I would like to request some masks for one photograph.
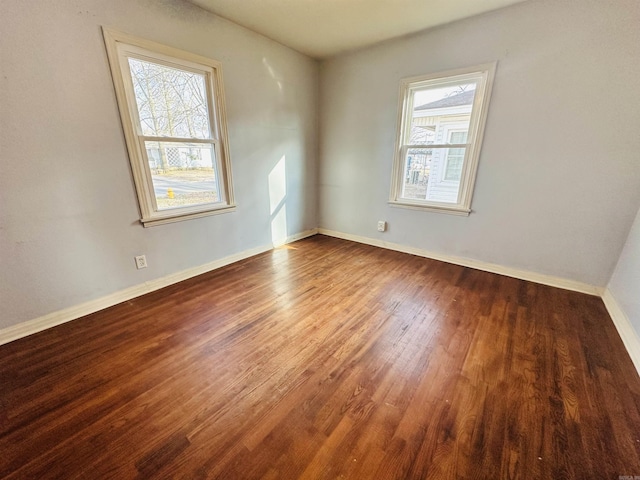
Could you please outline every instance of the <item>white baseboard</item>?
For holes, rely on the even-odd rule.
[[[306,230],[302,232],[289,236],[283,241],[274,242],[272,246],[274,248],[300,240],[318,234],[318,228],[314,228],[312,229]]]
[[[290,243],[317,234],[318,229],[310,229],[287,237],[285,241],[276,245],[265,245],[242,251],[214,261],[178,272],[115,292],[106,296],[61,310],[0,330],[0,345],[13,341],[55,326],[71,321],[128,300],[196,276],[211,271],[270,250],[283,244]]]
[[[602,296],[603,301],[608,312],[611,317],[616,328],[639,375],[640,375],[640,339],[637,334],[628,317],[624,311],[620,306],[610,290],[606,288]]]
[[[447,255],[429,251],[418,248],[350,234],[319,228],[318,233],[325,235],[383,248],[463,266],[546,285],[596,296],[602,296],[603,288],[563,278],[531,272],[466,258]]]

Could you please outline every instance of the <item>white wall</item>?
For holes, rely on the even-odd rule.
[[[613,296],[617,305],[624,313],[635,333],[635,341],[630,333],[626,339],[630,345],[628,345],[629,350],[635,349],[635,353],[630,351],[636,359],[640,360],[640,240],[640,210],[639,210],[632,228],[616,267],[608,286],[609,293]],[[640,374],[640,363],[637,367]]]
[[[0,271],[0,329],[103,296],[119,290],[272,242],[269,174],[284,156],[286,169],[286,234],[291,235],[316,226],[317,118],[318,62],[180,0],[100,0],[30,1],[0,0]],[[231,157],[238,210],[231,213],[148,228],[140,226],[138,209],[100,26],[106,26],[222,61],[226,91]],[[149,265],[146,270],[135,270],[133,256],[146,253]]]
[[[640,61],[640,3],[636,0],[535,0],[328,60],[321,65],[320,227],[336,231],[568,279],[596,286],[605,286],[613,270],[640,203],[640,107]],[[395,136],[399,79],[406,77],[496,61],[498,65],[471,215],[462,217],[397,208],[387,205]],[[376,220],[388,220],[389,232],[377,233]]]

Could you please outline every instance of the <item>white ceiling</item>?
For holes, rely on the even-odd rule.
[[[189,0],[196,5],[315,58],[326,58],[339,53],[475,15],[526,0]]]

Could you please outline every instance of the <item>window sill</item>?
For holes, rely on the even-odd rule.
[[[460,206],[449,206],[428,204],[412,203],[397,200],[388,202],[392,207],[396,207],[424,211],[461,216],[469,216],[471,209]]]
[[[153,217],[142,218],[140,221],[144,226],[145,228],[164,224],[177,222],[196,218],[227,213],[235,211],[237,207],[234,205],[227,205],[227,206],[215,208],[216,209],[201,210],[193,212],[169,212]]]

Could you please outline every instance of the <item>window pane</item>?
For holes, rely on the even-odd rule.
[[[414,145],[447,144],[446,133],[447,127],[455,124],[456,128],[469,129],[471,112],[476,90],[476,83],[468,83],[454,86],[425,88],[413,92],[413,110],[408,142],[407,144]]]
[[[135,96],[143,136],[163,136],[206,139],[211,137],[204,75],[177,69],[133,58],[128,58],[133,83]]]
[[[219,194],[218,177],[216,170],[215,147],[211,144],[196,144],[184,142],[149,142],[145,142],[158,210],[218,202],[222,199]]]
[[[436,148],[413,148],[407,150],[404,165],[403,185],[401,197],[410,200],[421,200],[430,202],[457,203],[462,169],[466,148]]]

